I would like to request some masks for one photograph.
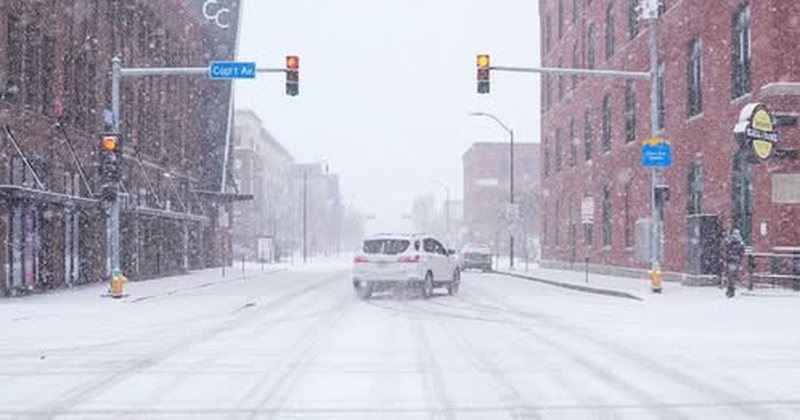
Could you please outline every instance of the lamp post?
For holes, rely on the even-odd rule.
[[[511,207],[513,208],[514,202],[514,131],[506,125],[498,118],[492,114],[483,112],[473,112],[468,115],[478,117],[487,117],[492,119],[499,125],[509,134],[510,144],[509,152],[510,156],[509,185],[510,185],[509,192],[509,202]],[[513,229],[509,228],[509,247],[510,269],[514,269],[514,238]]]

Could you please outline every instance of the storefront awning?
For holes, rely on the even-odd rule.
[[[98,206],[100,202],[98,199],[69,195],[42,190],[16,185],[4,184],[0,186],[0,197],[11,199],[25,199],[47,203],[61,205],[69,207],[87,207]]]
[[[170,219],[175,220],[188,221],[204,223],[208,223],[209,221],[208,217],[189,213],[176,212],[172,211],[156,209],[144,207],[136,207],[138,208],[124,210],[123,212],[129,214],[140,216],[145,216]]]
[[[203,199],[218,203],[227,203],[243,201],[250,201],[254,198],[252,194],[246,194],[224,193],[215,191],[201,190],[192,190],[192,192]]]

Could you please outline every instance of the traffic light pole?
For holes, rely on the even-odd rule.
[[[651,173],[651,242],[650,246],[651,252],[651,285],[653,292],[661,293],[661,248],[663,235],[661,215],[663,214],[663,197],[659,198],[657,194],[657,188],[663,177],[663,171],[659,168],[652,168]],[[650,132],[652,139],[657,136],[659,128],[659,120],[658,113],[659,109],[658,96],[659,85],[658,76],[659,69],[658,56],[658,24],[657,13],[650,13],[650,39],[649,43],[650,55],[650,94],[651,112]]]
[[[112,82],[111,92],[112,124],[112,128],[115,134],[119,134],[121,121],[120,106],[121,99],[120,86],[123,77],[150,76],[191,75],[200,75],[209,76],[209,67],[167,67],[123,68],[121,59],[115,56],[112,60],[112,70],[111,74]],[[117,193],[119,184],[113,186],[114,193],[106,206],[107,270],[109,276],[121,271],[120,262],[120,206]],[[284,73],[288,70],[281,68],[255,68],[256,73]]]
[[[659,130],[659,105],[658,17],[658,3],[654,0],[645,0],[644,20],[649,21],[650,31],[649,49],[650,61],[650,68],[648,72],[635,72],[629,71],[542,67],[525,67],[491,66],[487,68],[494,71],[589,76],[616,78],[650,80],[650,91],[651,137],[655,138]],[[664,174],[662,169],[654,167],[651,171],[651,189],[650,193],[651,211],[650,257],[651,267],[650,276],[653,292],[661,292],[661,250],[664,237],[662,216],[665,197],[657,192],[664,182]],[[485,62],[488,64],[488,54]],[[488,93],[488,87],[486,92],[478,93]]]

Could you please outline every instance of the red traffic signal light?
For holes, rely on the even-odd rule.
[[[299,57],[297,56],[287,56],[286,59],[286,68],[290,70],[298,70],[299,68]]]
[[[299,93],[299,56],[286,56],[286,94],[289,96],[297,96]]]

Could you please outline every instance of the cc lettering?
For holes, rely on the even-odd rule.
[[[229,26],[226,15],[230,14],[230,9],[219,5],[219,0],[205,0],[202,8],[202,12],[205,19],[214,23],[218,27],[226,30]]]

